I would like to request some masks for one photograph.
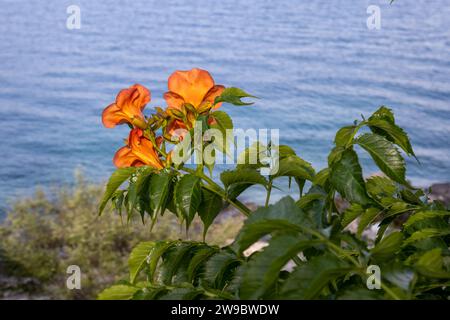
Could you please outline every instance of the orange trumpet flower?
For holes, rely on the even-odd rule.
[[[119,124],[130,123],[137,127],[144,129],[146,126],[145,118],[142,112],[145,106],[151,99],[151,94],[149,90],[143,86],[138,84],[135,84],[129,88],[121,90],[117,96],[116,101],[105,108],[102,114],[102,121],[104,126],[108,128],[112,128]]]
[[[169,108],[177,109],[181,110],[181,107],[185,104],[190,104],[197,110],[201,110],[207,104],[212,105],[214,103],[214,99],[222,93],[225,87],[221,85],[215,85],[213,78],[207,71],[196,68],[188,71],[176,71],[168,78],[168,87],[169,91],[164,94],[164,98],[166,101]],[[215,109],[220,107],[220,103],[214,107]]]
[[[130,167],[134,167],[148,165],[157,169],[161,169],[164,167],[152,142],[144,136],[143,130],[136,128],[131,130],[128,138],[127,145],[119,149],[116,153],[113,160],[114,164],[119,168]],[[161,143],[162,139],[157,139],[157,143]]]

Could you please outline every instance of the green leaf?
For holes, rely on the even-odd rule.
[[[270,234],[276,231],[291,232],[297,232],[301,231],[300,225],[301,226],[311,225],[311,222],[301,209],[297,206],[294,200],[289,196],[283,198],[276,203],[267,207],[263,207],[259,208],[249,216],[245,222],[235,242],[238,248],[239,252],[242,252],[255,242],[265,235]]]
[[[346,227],[347,226],[358,217],[365,211],[361,205],[357,203],[352,203],[351,206],[344,211],[343,216],[341,222],[342,227]]]
[[[279,168],[277,172],[270,177],[273,179],[278,177],[285,176],[294,177],[311,181],[313,181],[315,174],[314,170],[310,163],[304,160],[299,157],[294,155],[290,155],[280,159],[279,162]]]
[[[401,245],[403,240],[403,236],[402,232],[393,232],[387,236],[382,239],[371,251],[373,257],[378,260],[382,259],[386,259],[392,256],[401,249]]]
[[[198,213],[204,225],[203,238],[205,238],[207,232],[210,226],[213,222],[222,209],[223,205],[222,198],[216,194],[208,190],[203,188],[202,191],[202,200],[200,205],[198,209]]]
[[[233,136],[228,134],[227,135],[227,130],[233,130],[233,124],[232,120],[226,112],[220,111],[215,111],[210,114],[210,120],[212,117],[215,121],[215,123],[210,125],[211,128],[217,129],[222,133],[221,137],[214,136],[214,140],[213,143],[217,150],[218,150],[224,154],[231,156],[230,145],[233,141]]]
[[[201,198],[202,194],[201,191],[200,178],[192,174],[186,174],[180,179],[175,188],[175,197],[177,209],[180,215],[186,219],[186,225],[188,229],[198,209],[201,202]]]
[[[169,242],[163,241],[155,242],[151,241],[149,242],[142,242],[137,245],[132,251],[129,258],[128,263],[129,268],[130,272],[130,282],[133,283],[135,282],[136,278],[142,269],[147,265],[149,266],[149,276],[152,280],[156,267],[161,256],[168,248],[173,245],[173,242]]]
[[[281,297],[284,299],[317,299],[320,295],[322,291],[328,284],[351,271],[350,266],[343,260],[327,253],[323,255],[314,257],[310,260],[296,268],[285,282],[281,290]]]
[[[169,196],[173,177],[171,173],[167,172],[161,172],[161,173],[153,175],[150,180],[149,190],[150,200],[150,204],[153,211],[155,217],[159,214],[163,214],[166,208],[169,201]]]
[[[329,167],[331,167],[337,162],[341,159],[343,152],[347,150],[347,149],[341,146],[335,146],[331,151],[328,156],[328,163]]]
[[[405,246],[417,241],[429,238],[436,237],[446,236],[446,235],[450,234],[450,230],[443,230],[432,228],[424,228],[424,229],[414,232],[410,237],[405,240],[404,245]]]
[[[280,159],[289,156],[295,156],[296,154],[296,153],[290,146],[284,145],[279,145],[278,147],[278,151]]]
[[[258,142],[254,142],[251,146],[247,148],[240,154],[239,154],[237,163],[238,163],[236,168],[239,169],[249,168],[256,169],[260,168],[264,166],[261,162],[262,158],[266,157],[268,150],[266,146]]]
[[[215,120],[217,124],[211,125],[211,127],[215,127],[217,128],[224,133],[225,133],[227,129],[233,129],[233,123],[231,118],[226,112],[220,111],[217,111],[210,113],[210,117],[211,117]]]
[[[344,198],[352,203],[355,202],[362,204],[362,205],[367,204],[371,201],[367,195],[365,184],[363,179],[361,166],[359,164],[357,155],[352,149],[348,149],[343,152],[339,161],[332,166],[330,176],[330,181],[333,186]]]
[[[207,262],[205,268],[204,278],[212,287],[217,289],[221,289],[232,281],[236,268],[240,265],[240,261],[234,254],[225,251],[221,251],[210,258]]]
[[[97,299],[100,300],[131,300],[136,292],[140,290],[140,289],[141,288],[127,285],[115,285],[106,289],[99,294]]]
[[[335,142],[336,146],[345,147],[350,141],[353,138],[355,131],[358,127],[353,125],[354,126],[347,126],[340,128],[336,134],[334,142]]]
[[[394,197],[397,190],[397,188],[392,180],[384,176],[370,176],[366,181],[367,192],[373,197],[379,199],[389,197]]]
[[[404,130],[393,123],[388,121],[380,119],[373,119],[368,122],[368,124],[373,133],[380,135],[399,146],[402,149],[409,155],[415,156],[415,155],[408,137]]]
[[[423,254],[415,265],[415,266],[420,273],[428,277],[435,278],[441,278],[450,279],[450,273],[444,270],[443,266],[442,249],[438,248],[435,248]]]
[[[223,171],[220,176],[220,178],[225,187],[227,191],[228,196],[232,199],[236,198],[239,194],[249,187],[253,185],[258,184],[265,186],[267,185],[267,181],[259,172],[254,169],[248,168],[244,168],[239,169]]]
[[[389,141],[383,137],[375,134],[363,134],[356,139],[356,143],[366,150],[371,156],[379,168],[389,177],[396,182],[406,185],[405,176],[405,165],[404,160],[394,145]]]
[[[147,166],[143,167],[139,167],[136,171],[133,177],[130,182],[128,189],[128,209],[127,207],[128,215],[128,222],[131,219],[133,211],[138,204],[140,211],[143,224],[144,222],[144,218],[145,210],[150,209],[148,204],[149,200],[148,194],[142,194],[147,191],[148,183],[150,176],[154,170],[153,168]]]
[[[250,105],[254,103],[252,102],[244,102],[240,99],[248,97],[255,98],[258,98],[254,96],[247,93],[243,90],[235,87],[231,87],[229,88],[225,88],[221,95],[215,98],[214,105],[218,104],[216,103],[224,102],[239,106],[248,105]]]
[[[259,299],[270,293],[278,279],[280,270],[294,257],[300,252],[306,248],[322,243],[319,241],[301,241],[298,236],[288,235],[281,235],[271,239],[268,246],[263,249],[263,251],[255,255],[248,264],[244,265],[244,270],[242,276],[240,289],[239,291],[241,299]]]
[[[107,184],[105,192],[100,204],[99,209],[99,215],[101,215],[107,203],[113,195],[115,192],[120,186],[123,183],[136,171],[136,167],[129,167],[125,168],[118,169],[111,175]]]
[[[320,193],[310,193],[304,195],[297,201],[297,205],[301,208],[303,209],[309,205],[316,200],[322,200],[324,197],[324,195]]]
[[[394,115],[391,109],[390,109],[385,106],[381,106],[377,111],[373,113],[371,117],[367,120],[371,121],[380,119],[387,121],[391,123],[395,123],[395,120]]]
[[[180,288],[175,288],[171,290],[166,294],[160,297],[159,299],[162,300],[193,300],[197,298],[203,294],[203,290],[201,290],[194,288],[190,288],[178,287]]]
[[[189,282],[193,282],[196,278],[201,268],[213,254],[217,254],[218,250],[217,248],[210,247],[204,246],[206,247],[201,247],[195,254],[190,261],[189,264],[187,271],[188,279]]]
[[[436,211],[429,210],[425,211],[419,211],[410,216],[406,222],[405,221],[404,227],[407,228],[411,227],[414,224],[420,221],[422,221],[428,219],[433,219],[439,217],[445,217],[450,215],[450,211]]]
[[[369,207],[371,208],[366,209],[364,213],[362,214],[358,225],[357,234],[360,237],[365,228],[372,223],[378,215],[379,215],[380,211],[378,208],[374,207]]]
[[[187,270],[190,262],[193,255],[196,251],[198,247],[204,245],[194,242],[179,242],[174,245],[164,254],[163,258],[163,262],[159,269],[158,279],[168,286],[174,283],[180,283],[188,281],[188,277]]]
[[[330,169],[328,168],[324,168],[326,169],[323,169],[317,173],[314,179],[313,184],[318,185],[324,188],[325,188],[326,185],[329,179],[330,173]]]

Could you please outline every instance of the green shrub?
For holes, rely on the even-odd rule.
[[[106,218],[98,218],[98,206],[104,187],[88,183],[78,174],[76,185],[45,193],[41,189],[32,197],[17,200],[0,227],[0,250],[6,274],[18,280],[29,277],[37,280],[38,286],[15,289],[20,291],[33,289],[37,296],[59,299],[66,298],[86,299],[95,297],[100,289],[127,276],[127,260],[130,250],[141,241],[157,240],[171,238],[201,240],[201,224],[196,220],[188,238],[176,218],[171,215],[166,215],[160,219],[151,233],[149,226],[142,226],[141,220],[133,220],[128,223],[122,222],[118,216]],[[234,237],[242,223],[224,217],[221,223],[214,225],[216,238],[209,238],[213,243],[224,244]],[[78,265],[82,273],[82,290],[70,290],[66,288],[67,269],[68,265]],[[0,283],[0,298],[2,294],[2,288]]]
[[[188,228],[191,219],[198,215],[203,220],[205,233],[224,203],[228,202],[248,217],[233,243],[224,247],[196,241],[167,240],[142,242],[132,250],[129,262],[129,279],[100,292],[99,299],[393,299],[450,299],[450,236],[449,211],[440,203],[431,201],[423,191],[412,187],[406,179],[406,168],[401,149],[408,155],[415,156],[407,135],[395,122],[394,115],[390,109],[381,106],[371,117],[342,128],[336,133],[335,144],[328,157],[328,167],[316,173],[310,164],[301,158],[289,146],[279,146],[279,171],[262,177],[259,170],[265,165],[262,161],[252,164],[238,164],[236,169],[222,172],[220,185],[204,174],[201,165],[196,171],[181,165],[159,171],[144,167],[119,169],[111,177],[103,203],[110,199],[118,209],[125,205],[129,218],[142,215],[154,221],[159,219],[158,211],[167,207],[175,216],[183,217]],[[253,185],[263,185],[267,191],[267,200],[264,206],[252,211],[237,200],[237,196]],[[272,188],[280,178],[292,180],[297,185],[299,192],[296,200],[289,195],[273,205],[268,202]],[[384,175],[364,178],[357,151],[367,152]],[[247,148],[244,155],[256,148],[258,157],[267,158],[276,146]],[[249,255],[245,251],[262,239],[268,240],[268,246]],[[155,190],[164,180],[167,192],[149,195],[146,190]],[[374,238],[364,237],[364,231],[375,225],[378,231]],[[339,210],[335,200],[339,195],[348,205],[345,210]],[[350,232],[348,225],[357,220],[357,230]],[[129,185],[123,190],[115,190],[129,178]]]

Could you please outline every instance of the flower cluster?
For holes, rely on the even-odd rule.
[[[113,162],[118,168],[142,166],[150,166],[158,170],[170,165],[170,152],[166,152],[165,142],[176,142],[183,138],[183,134],[179,134],[180,131],[185,132],[193,128],[195,122],[199,115],[208,115],[210,110],[219,108],[221,103],[215,103],[216,97],[220,96],[225,89],[223,85],[216,85],[211,75],[205,70],[195,68],[188,71],[176,71],[168,78],[168,91],[163,95],[168,107],[164,109],[156,106],[156,113],[147,118],[143,113],[144,108],[151,100],[151,91],[140,84],[136,84],[126,89],[121,90],[117,96],[115,102],[106,107],[102,114],[103,125],[107,128],[112,128],[120,124],[128,124],[131,130],[125,146],[119,149],[114,156]]]

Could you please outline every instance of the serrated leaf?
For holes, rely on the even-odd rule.
[[[284,176],[293,177],[301,179],[305,179],[311,181],[313,181],[315,175],[315,171],[309,162],[306,161],[295,155],[290,155],[284,157],[279,160],[279,166],[278,171],[271,176],[272,180],[273,179]]]
[[[106,189],[100,204],[99,209],[99,216],[102,213],[107,203],[113,195],[116,190],[136,171],[136,167],[128,167],[126,168],[122,168],[118,169],[111,175],[106,187]]]
[[[432,228],[426,228],[415,232],[408,238],[404,241],[404,246],[408,245],[417,241],[429,238],[436,237],[446,236],[446,235],[450,234],[450,230],[443,230]]]
[[[372,256],[376,259],[380,260],[381,259],[386,259],[392,256],[401,249],[403,238],[403,234],[400,232],[393,232],[387,236],[382,239],[371,251]]]
[[[180,283],[188,281],[188,277],[187,270],[191,259],[197,248],[201,244],[194,242],[179,242],[174,245],[164,254],[163,258],[163,262],[159,268],[158,280],[166,285],[170,285],[174,283]]]
[[[281,290],[281,297],[285,299],[317,299],[324,288],[331,282],[351,271],[350,266],[345,261],[330,254],[323,255],[314,257],[304,264],[297,267],[285,282]]]
[[[195,254],[190,261],[189,264],[187,271],[188,278],[189,282],[193,282],[196,279],[200,269],[202,265],[206,264],[206,261],[214,254],[218,252],[218,248],[209,247],[205,246],[205,247],[200,248]]]
[[[140,289],[141,288],[127,285],[114,285],[104,290],[99,294],[97,299],[100,300],[131,300],[136,292],[140,290]]]
[[[337,131],[334,142],[336,146],[345,147],[350,141],[353,137],[356,129],[358,127],[353,125],[354,126],[347,126],[343,127]]]
[[[385,106],[381,106],[378,110],[374,112],[368,120],[370,121],[374,120],[379,119],[387,121],[391,123],[395,123],[395,120],[394,115],[391,109],[390,109]]]
[[[450,273],[444,270],[443,266],[442,249],[436,248],[426,252],[420,257],[415,266],[420,273],[428,277],[450,279]]]
[[[324,188],[325,188],[329,179],[330,173],[330,169],[328,168],[324,168],[326,169],[323,169],[316,174],[314,179],[313,184],[318,185]]]
[[[177,209],[180,215],[186,220],[186,225],[188,229],[198,209],[201,202],[201,191],[200,178],[192,174],[186,174],[179,180],[175,188],[175,192],[174,194],[176,202]]]
[[[379,208],[371,207],[367,209],[366,209],[362,215],[361,215],[357,230],[357,235],[360,237],[365,228],[372,223],[379,214],[380,212]]]
[[[392,180],[387,177],[381,176],[370,176],[366,181],[366,185],[367,191],[371,196],[379,199],[389,197],[394,197],[397,190],[397,188]]]
[[[254,98],[258,98],[254,96],[249,94],[243,90],[235,87],[228,87],[230,88],[225,88],[221,95],[215,98],[214,105],[221,102],[224,102],[239,106],[250,105],[254,103],[252,102],[244,102],[240,99],[249,97]]]
[[[261,159],[267,155],[268,151],[267,147],[261,143],[255,142],[250,146],[240,153],[238,157],[236,169],[241,169],[248,168],[257,169],[262,167]]]
[[[147,265],[149,266],[149,278],[152,279],[158,263],[161,256],[173,243],[169,241],[161,241],[157,242],[152,241],[148,242],[142,242],[137,245],[132,251],[129,257],[128,264],[130,272],[130,282],[133,283],[135,282],[136,278],[142,269]]]
[[[204,225],[203,238],[205,238],[208,230],[210,226],[214,220],[223,208],[223,202],[221,197],[214,193],[208,190],[203,188],[202,191],[202,199],[198,209],[198,213]]]
[[[306,241],[299,240],[299,236],[287,235],[281,235],[271,239],[268,246],[266,247],[246,264],[243,271],[239,293],[241,299],[251,299],[253,300],[263,298],[268,294],[278,280],[280,270],[294,257],[302,250],[321,243],[317,240]]]
[[[375,134],[363,134],[357,138],[355,142],[358,144],[369,153],[379,168],[389,177],[396,182],[406,185],[405,176],[405,165],[404,160],[394,145],[389,141],[383,137]]]
[[[154,213],[155,218],[159,214],[163,214],[170,199],[169,198],[170,190],[173,177],[171,173],[167,172],[161,172],[161,173],[153,175],[150,180],[149,189],[150,205]]]
[[[353,204],[343,212],[343,216],[341,222],[342,227],[346,227],[347,226],[358,217],[365,211],[361,205],[357,203],[353,203]]]
[[[267,181],[259,172],[254,169],[248,168],[241,168],[243,169],[238,169],[223,171],[220,176],[221,181],[224,185],[228,195],[231,199],[235,198],[242,192],[249,187],[256,184],[267,186]]]
[[[226,112],[222,111],[216,111],[211,113],[210,113],[209,117],[214,119],[216,123],[211,125],[211,127],[215,127],[217,128],[225,134],[226,130],[233,129],[233,122],[231,118]]]
[[[347,149],[342,154],[340,160],[335,163],[331,169],[330,177],[330,181],[333,186],[341,195],[344,198],[352,203],[355,202],[363,205],[367,204],[371,201],[367,194],[365,184],[363,179],[361,166],[359,164],[357,154],[351,149]]]
[[[408,228],[412,226],[412,225],[420,221],[422,221],[428,219],[433,219],[439,217],[443,217],[450,216],[450,211],[439,211],[428,210],[424,211],[419,211],[411,215],[405,223],[403,227]]]
[[[224,286],[232,281],[236,268],[240,265],[240,261],[234,254],[225,251],[221,251],[210,258],[207,262],[205,268],[204,279],[214,288],[218,289],[222,289]]]
[[[409,155],[415,156],[415,155],[408,137],[404,130],[393,123],[386,120],[380,119],[373,119],[368,122],[368,124],[373,133],[380,135],[399,146],[402,149]]]
[[[291,197],[285,197],[276,203],[267,207],[263,207],[259,208],[249,216],[237,237],[235,243],[238,248],[239,252],[242,252],[255,242],[265,235],[281,230],[285,232],[299,232],[301,228],[298,226],[307,225],[311,225],[311,221],[297,205]]]
[[[221,136],[214,136],[214,140],[213,143],[216,149],[226,155],[231,156],[230,145],[233,141],[233,136],[228,134],[227,135],[228,131],[233,129],[233,124],[232,120],[226,112],[220,111],[216,111],[210,114],[210,119],[214,120],[213,124],[210,125],[210,128],[219,130],[221,132]]]

